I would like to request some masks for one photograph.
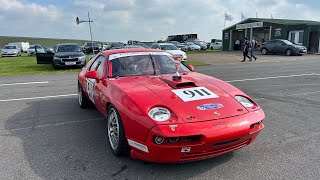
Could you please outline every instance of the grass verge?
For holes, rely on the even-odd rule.
[[[59,73],[74,72],[78,72],[81,70],[80,68],[64,69],[55,70],[51,64],[37,64],[35,55],[30,57],[23,53],[21,57],[0,57],[0,76],[14,76],[25,75],[44,74]],[[197,62],[187,61],[186,64],[190,64],[194,66],[201,66],[208,65],[203,63]],[[89,58],[87,54],[87,56],[87,61]]]
[[[30,57],[23,53],[21,57],[0,57],[0,76],[10,76],[23,75],[42,74],[57,73],[74,72],[78,72],[81,70],[79,69],[67,69],[55,70],[51,64],[37,64],[35,56],[30,56]]]

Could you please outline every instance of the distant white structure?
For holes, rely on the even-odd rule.
[[[15,43],[10,43],[7,45],[14,45],[19,46],[17,47],[21,49],[21,52],[27,52],[27,50],[28,50],[30,46],[29,42],[13,42]]]

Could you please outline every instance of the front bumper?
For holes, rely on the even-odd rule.
[[[307,49],[296,49],[294,53],[297,54],[306,54],[307,53]]]
[[[67,62],[69,61],[54,60],[53,64],[55,65],[53,66],[60,67],[82,67],[87,63],[84,61],[73,61]]]
[[[20,53],[3,53],[5,52],[1,53],[1,56],[7,57],[10,56],[16,56]]]
[[[259,133],[265,126],[261,123],[257,123],[262,121],[265,117],[264,113],[261,109],[254,112],[251,112],[240,116],[224,119],[193,123],[176,124],[174,131],[169,125],[160,125],[153,128],[151,130],[147,137],[145,142],[138,142],[146,145],[148,151],[143,151],[131,146],[131,157],[146,161],[163,163],[184,162],[204,159],[224,154],[243,147],[254,141]],[[171,143],[169,141],[159,145],[154,142],[154,136],[159,136],[167,138],[170,137],[185,137],[196,136],[200,138],[195,141],[187,141]],[[188,149],[191,151],[184,151]]]

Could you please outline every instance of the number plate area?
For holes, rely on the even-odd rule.
[[[75,62],[65,62],[65,65],[75,65],[77,63]]]
[[[171,91],[174,93],[185,102],[194,101],[198,100],[214,98],[218,98],[219,96],[212,92],[208,89],[204,87],[197,87],[193,88],[188,88],[173,90]]]

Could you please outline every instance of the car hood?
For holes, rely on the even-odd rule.
[[[119,80],[111,81],[121,89],[147,114],[152,107],[159,106],[163,106],[168,108],[185,122],[194,122],[214,120],[230,117],[237,116],[248,112],[241,104],[225,91],[221,89],[217,86],[203,79],[204,75],[195,72],[191,72],[186,75],[183,75],[182,81],[178,82],[172,80],[172,75],[164,75],[160,77],[148,77],[144,76],[119,78]],[[186,100],[184,96],[189,97],[198,92],[199,93],[194,100]],[[206,96],[205,92],[211,94],[210,96]],[[207,97],[198,98],[202,95]],[[204,92],[201,88],[206,90]]]
[[[299,45],[294,45],[295,48],[301,49],[305,49],[307,47]]]
[[[166,52],[168,52],[173,55],[183,55],[186,53],[180,50],[166,50]]]
[[[55,55],[57,57],[75,57],[84,56],[84,53],[82,52],[56,52]]]

